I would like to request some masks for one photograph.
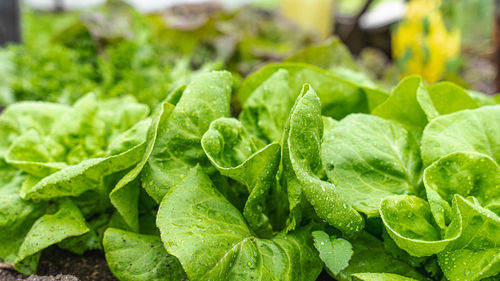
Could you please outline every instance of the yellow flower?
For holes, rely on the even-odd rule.
[[[434,82],[442,78],[446,71],[446,64],[460,54],[460,31],[456,29],[448,31],[444,23],[439,7],[441,2],[438,0],[412,0],[409,4],[405,18],[399,25],[393,34],[393,55],[401,69],[404,75],[415,74],[423,76],[426,81],[430,83]]]

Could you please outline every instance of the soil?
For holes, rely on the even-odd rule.
[[[51,247],[43,252],[38,267],[38,275],[33,275],[29,276],[18,273],[12,269],[5,269],[9,266],[0,266],[0,281],[15,281],[19,280],[28,281],[93,281],[97,280],[102,281],[117,281],[109,269],[105,259],[101,252],[95,251],[89,252],[81,256],[59,249],[56,247]]]
[[[51,247],[43,251],[38,268],[38,275],[23,275],[10,268],[8,264],[0,263],[0,281],[118,281],[109,270],[105,259],[102,253],[97,251],[89,252],[81,256],[60,249],[56,247]],[[324,270],[316,281],[335,281]]]

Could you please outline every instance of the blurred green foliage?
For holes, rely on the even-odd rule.
[[[308,34],[297,32],[292,24],[282,20],[276,20],[277,15],[266,11],[247,8],[232,12],[223,12],[220,8],[202,5],[162,11],[151,15],[142,15],[123,2],[114,0],[96,8],[79,12],[51,13],[24,9],[22,15],[23,36],[24,44],[12,45],[0,50],[0,107],[21,100],[43,100],[70,104],[88,92],[93,92],[101,99],[131,94],[140,102],[153,107],[166,97],[168,92],[178,86],[189,81],[195,74],[209,70],[224,68],[234,72],[237,81],[267,62],[281,60],[313,40]]]

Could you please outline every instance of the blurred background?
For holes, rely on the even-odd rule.
[[[71,103],[89,90],[105,98],[131,93],[140,101],[154,106],[166,92],[198,72],[213,69],[228,69],[235,74],[236,84],[265,63],[283,61],[311,63],[342,76],[386,88],[394,86],[402,77],[413,74],[422,75],[428,84],[447,79],[468,89],[491,94],[500,91],[498,26],[500,18],[495,12],[499,5],[493,0],[221,0],[214,1],[192,0],[24,0],[0,0],[0,7],[0,61],[0,108],[18,100],[45,100]]]

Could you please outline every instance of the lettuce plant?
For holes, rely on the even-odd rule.
[[[7,107],[0,117],[0,256],[22,273],[35,273],[40,253],[52,244],[80,254],[92,249],[103,250],[111,270],[119,280],[316,280],[323,269],[339,281],[350,280],[498,280],[500,273],[500,109],[493,98],[466,91],[448,82],[426,86],[419,77],[407,77],[389,93],[362,79],[354,79],[338,70],[328,72],[310,65],[289,62],[266,66],[247,78],[234,94],[231,73],[222,71],[199,74],[188,84],[171,91],[153,111],[129,97],[101,100],[89,93],[72,106],[43,102],[19,102]],[[240,102],[241,113],[232,116],[231,100]]]

